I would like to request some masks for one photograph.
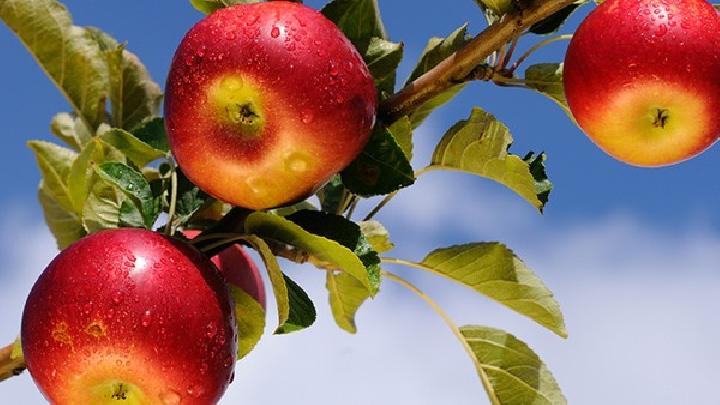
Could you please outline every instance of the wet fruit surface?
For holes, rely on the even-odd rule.
[[[54,259],[35,284],[28,298],[22,320],[22,342],[28,370],[47,399],[56,404],[99,404],[120,402],[128,404],[211,404],[217,402],[231,380],[236,350],[235,322],[231,301],[217,269],[197,251],[182,242],[149,231],[137,229],[117,229],[93,234],[71,245]]]
[[[194,26],[184,38],[175,55],[166,86],[165,119],[172,150],[184,172],[194,183],[213,196],[236,205],[257,209],[277,206],[303,198],[321,186],[335,173],[341,170],[361,151],[367,140],[375,119],[376,97],[374,83],[361,56],[333,23],[316,11],[300,4],[281,1],[234,6],[215,12]]]
[[[696,155],[711,145],[720,136],[720,121],[717,114],[720,109],[720,18],[714,8],[703,0],[608,0],[595,9],[583,22],[574,35],[566,54],[564,74],[565,93],[574,117],[591,139],[612,156],[632,164],[643,166],[656,166],[670,164]]]

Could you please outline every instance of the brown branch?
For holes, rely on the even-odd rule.
[[[412,112],[426,102],[454,85],[473,79],[473,72],[479,66],[485,63],[485,59],[508,42],[521,35],[527,28],[571,4],[577,0],[537,0],[522,9],[506,15],[502,20],[488,27],[462,48],[450,56],[382,103],[380,107],[380,118],[385,122],[390,123]]]
[[[11,377],[16,376],[23,372],[25,369],[25,362],[23,356],[12,357],[13,351],[14,343],[13,343],[0,349],[0,382]]]

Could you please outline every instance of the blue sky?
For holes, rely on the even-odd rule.
[[[639,169],[616,162],[597,149],[550,100],[528,90],[501,88],[485,83],[473,83],[455,100],[438,111],[415,133],[415,167],[428,162],[433,146],[451,123],[468,116],[472,106],[482,106],[507,124],[516,140],[512,150],[521,155],[528,150],[548,152],[548,172],[556,187],[543,216],[510,192],[490,181],[455,173],[429,173],[410,189],[401,193],[379,217],[388,227],[398,247],[394,255],[417,260],[433,248],[469,241],[498,240],[507,243],[549,284],[566,313],[570,338],[565,342],[528,321],[451,284],[404,269],[393,269],[411,278],[442,303],[460,323],[480,323],[507,328],[535,348],[552,368],[571,404],[708,403],[704,395],[714,387],[720,330],[715,324],[720,282],[720,183],[714,177],[720,167],[720,150],[717,145],[693,160],[669,168]],[[317,326],[297,335],[265,338],[251,356],[238,365],[238,375],[224,403],[278,404],[302,397],[301,403],[366,403],[389,404],[485,403],[483,391],[461,349],[437,318],[412,296],[387,283],[381,296],[359,312],[359,335],[349,336],[332,325],[320,276],[308,268],[291,268],[290,273],[310,292],[320,312]],[[2,121],[0,175],[6,190],[0,196],[0,259],[0,340],[9,341],[15,336],[24,296],[55,251],[34,195],[39,175],[33,157],[24,144],[30,138],[50,139],[48,128],[52,115],[69,107],[14,36],[3,26],[0,30],[0,47],[5,55],[0,80],[0,117]],[[162,83],[179,38],[202,16],[183,1],[155,1],[95,2],[75,0],[66,2],[78,25],[96,25],[122,41],[145,62],[156,80]],[[444,36],[466,21],[475,34],[485,23],[473,0],[454,0],[442,6],[431,0],[379,0],[391,39],[405,41],[405,57],[400,74],[401,80],[408,74],[429,36]],[[22,398],[26,404],[44,403],[27,375],[0,385],[0,398]],[[557,43],[535,54],[530,63],[561,61],[565,43]],[[585,6],[563,31],[570,32],[591,7]],[[541,38],[528,36],[523,41],[523,48]],[[376,380],[375,391],[366,390],[369,377]],[[277,391],[278,382],[287,389]],[[321,1],[307,1],[317,7]]]

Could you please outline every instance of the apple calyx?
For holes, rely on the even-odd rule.
[[[210,104],[220,123],[229,128],[234,135],[246,138],[256,138],[261,134],[265,125],[265,116],[262,106],[262,99],[259,88],[248,79],[238,75],[220,77],[208,90]]]
[[[656,128],[665,128],[666,125],[669,118],[669,112],[667,109],[659,108],[655,108],[655,115],[653,121],[653,126]]]
[[[96,386],[93,391],[94,400],[99,404],[109,404],[116,403],[116,401],[123,401],[124,404],[130,405],[143,403],[144,397],[140,389],[134,385],[126,382],[115,380],[101,383]]]

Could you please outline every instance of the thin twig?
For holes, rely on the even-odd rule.
[[[530,48],[522,55],[518,58],[516,62],[511,66],[510,72],[514,72],[529,56],[542,47],[543,47],[554,42],[571,39],[573,35],[571,34],[564,34],[560,35],[546,39],[534,45]]]
[[[167,222],[165,228],[165,234],[172,236],[174,233],[174,225],[173,225],[176,208],[177,196],[177,170],[174,165],[171,171],[171,180],[170,201],[170,205],[168,213],[168,217]]]
[[[18,356],[13,356],[15,343],[12,343],[0,349],[0,382],[14,376],[18,375],[24,371],[26,366],[24,358],[22,355]]]

